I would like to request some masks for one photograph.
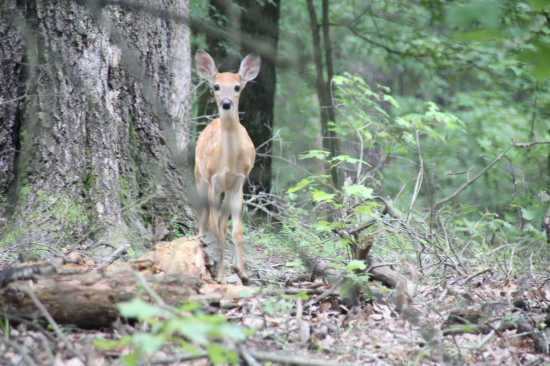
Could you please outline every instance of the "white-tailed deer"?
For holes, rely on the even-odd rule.
[[[253,55],[246,56],[241,62],[239,72],[235,74],[229,72],[219,73],[211,56],[200,49],[195,56],[196,67],[199,75],[210,83],[218,108],[219,118],[212,120],[199,136],[195,151],[195,177],[198,193],[202,202],[199,215],[199,235],[204,236],[210,230],[215,236],[221,252],[216,278],[220,282],[225,282],[223,254],[229,214],[232,221],[232,237],[235,247],[234,257],[239,274],[243,281],[247,278],[243,262],[241,213],[243,197],[243,186],[254,164],[255,158],[255,148],[244,126],[240,123],[238,108],[240,95],[246,84],[258,75],[260,67],[260,57]]]

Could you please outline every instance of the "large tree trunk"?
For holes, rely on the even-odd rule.
[[[125,243],[146,244],[152,240],[154,227],[184,222],[188,214],[185,195],[187,182],[182,171],[192,170],[181,163],[179,170],[169,161],[185,154],[189,134],[190,74],[189,32],[187,27],[165,18],[114,6],[100,7],[93,1],[24,1],[6,0],[0,7],[0,50],[2,54],[0,104],[0,193],[7,204],[2,211],[0,244],[12,254],[54,252],[61,248],[97,244],[119,245]],[[146,4],[177,15],[186,15],[188,0],[154,1]]]

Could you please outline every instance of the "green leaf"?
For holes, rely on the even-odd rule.
[[[480,24],[484,27],[491,28],[497,28],[500,22],[500,18],[504,8],[498,0],[471,0],[469,1],[459,3],[455,2],[446,7],[446,23],[451,26],[458,27],[462,27],[471,26],[476,24]]]
[[[372,207],[371,205],[363,205],[359,206],[354,209],[354,213],[357,215],[366,214],[370,214],[373,212]]]
[[[140,359],[140,353],[136,351],[122,357],[123,361],[126,366],[137,366]]]
[[[332,202],[332,199],[337,195],[318,190],[313,190],[310,192],[314,202]]]
[[[132,336],[132,342],[142,351],[148,354],[151,354],[157,351],[166,341],[164,337],[159,335],[155,335],[147,333],[137,333]]]
[[[94,345],[97,349],[102,350],[109,350],[117,348],[123,347],[131,343],[131,341],[130,337],[122,337],[121,339],[117,340],[113,340],[105,339],[100,337],[94,340]]]
[[[230,351],[226,348],[218,344],[212,343],[207,346],[207,351],[210,361],[215,365],[221,364],[225,364],[229,363],[230,364],[237,365],[238,361],[238,357],[237,353]]]
[[[346,186],[344,188],[345,195],[359,197],[365,199],[371,199],[373,196],[373,189],[371,188],[366,187],[363,185],[354,184],[356,185],[352,185]]]
[[[318,159],[323,160],[331,154],[327,151],[321,150],[309,150],[309,151],[300,155],[300,159],[307,159],[314,158]]]
[[[536,218],[537,214],[537,210],[527,209],[522,208],[521,210],[522,216],[524,219],[530,221]]]
[[[331,163],[335,161],[351,163],[352,164],[359,163],[363,162],[360,159],[354,158],[348,155],[338,155],[331,159]]]
[[[504,35],[499,31],[495,29],[482,29],[480,30],[475,30],[471,31],[459,32],[453,33],[456,39],[464,41],[474,41],[478,42],[487,41],[491,41],[501,39]]]
[[[186,312],[193,312],[201,309],[201,303],[199,302],[187,302],[182,304],[181,305],[179,308],[181,311]]]
[[[131,301],[117,304],[117,307],[121,315],[128,318],[136,318],[140,320],[148,319],[162,315],[167,315],[167,311],[162,309],[158,307],[147,303],[140,299],[136,298]]]
[[[530,0],[529,3],[530,3],[532,8],[536,11],[541,11],[550,6],[550,0]]]
[[[203,322],[191,321],[188,319],[177,318],[179,319],[173,319],[167,322],[166,326],[166,330],[170,333],[177,332],[181,335],[188,338],[190,340],[204,345],[208,344],[208,334],[212,331],[213,327],[211,324],[207,324]]]
[[[528,65],[531,73],[538,81],[542,81],[550,77],[550,44],[539,42],[534,43],[534,49],[527,49],[520,53],[519,59],[524,62]]]
[[[348,269],[352,270],[365,270],[366,268],[364,261],[360,260],[351,260],[347,265]]]
[[[321,232],[328,232],[332,231],[333,227],[333,224],[327,221],[323,220],[320,220],[315,223],[315,227],[316,231]]]
[[[229,324],[225,323],[227,324],[222,324],[219,328],[220,333],[223,337],[231,340],[237,343],[241,342],[245,340],[246,340],[246,335],[243,327],[240,326],[235,324]]]
[[[301,181],[297,183],[294,187],[289,188],[287,191],[288,194],[293,193],[307,186],[311,183],[311,181],[307,179],[302,179]]]

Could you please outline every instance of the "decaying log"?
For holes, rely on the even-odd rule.
[[[38,316],[35,306],[29,297],[22,291],[21,286],[33,292],[55,320],[63,324],[74,324],[82,328],[95,328],[109,326],[118,314],[116,307],[117,303],[130,300],[138,295],[137,282],[132,270],[129,266],[127,269],[103,273],[91,273],[67,275],[57,274],[53,276],[40,278],[35,281],[30,280],[13,283],[1,291],[2,301],[7,307],[8,315],[20,317]],[[192,294],[197,293],[199,282],[192,277],[159,274],[146,276],[147,284],[168,303],[176,304],[186,299]],[[140,295],[143,299],[149,297],[143,290]]]
[[[13,319],[40,316],[34,304],[26,293],[31,291],[57,322],[64,324],[74,324],[83,328],[108,327],[118,314],[116,304],[139,296],[147,300],[151,296],[141,288],[138,278],[140,275],[146,282],[148,287],[157,294],[168,304],[177,304],[198,293],[202,284],[206,282],[212,286],[212,279],[205,266],[205,258],[200,241],[196,239],[180,239],[176,241],[158,244],[155,250],[127,264],[115,263],[95,272],[88,262],[74,263],[66,263],[57,268],[54,274],[46,275],[36,270],[30,272],[28,268],[39,268],[39,265],[23,267],[25,271],[37,276],[30,279],[20,279],[15,276],[14,281],[0,290],[0,302],[6,308],[8,316]]]

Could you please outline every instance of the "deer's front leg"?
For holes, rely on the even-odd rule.
[[[243,244],[242,242],[243,238],[242,219],[241,219],[243,196],[243,188],[245,177],[243,176],[239,178],[235,188],[231,191],[230,204],[232,227],[232,237],[235,247],[234,260],[240,277],[243,282],[247,282],[248,276],[245,270],[243,256]]]
[[[199,217],[198,219],[199,233],[199,237],[202,237],[207,234],[209,225],[210,206],[209,203],[209,195],[208,182],[203,180],[197,182],[198,204]]]
[[[225,213],[224,204],[222,201],[222,197],[224,182],[224,177],[219,175],[213,175],[209,191],[210,213],[210,225],[212,231],[216,237],[216,239],[220,253],[217,267],[216,280],[222,284],[226,283],[224,267],[224,249],[226,229],[225,224],[227,221],[227,214]]]

